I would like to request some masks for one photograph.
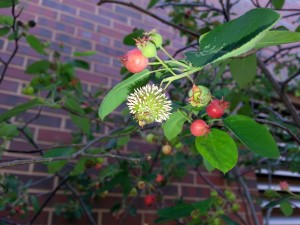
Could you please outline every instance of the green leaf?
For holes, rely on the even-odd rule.
[[[83,60],[73,60],[71,63],[72,65],[78,68],[85,69],[85,70],[89,70],[90,68],[89,63]]]
[[[23,112],[36,106],[42,105],[45,103],[40,99],[36,99],[38,98],[31,100],[30,101],[23,104],[21,104],[8,111],[5,112],[0,115],[0,122],[2,122],[10,118],[18,115]]]
[[[51,63],[47,60],[40,60],[38,61],[37,61],[27,66],[26,70],[25,71],[26,73],[31,74],[37,74],[46,73],[47,71],[50,67]]]
[[[208,161],[203,158],[203,163],[206,169],[210,172],[214,170],[215,168],[215,167],[211,165]]]
[[[164,134],[169,141],[170,141],[176,137],[181,133],[183,125],[187,119],[186,118],[186,113],[180,111],[176,111],[171,114],[169,118],[166,122],[163,127],[164,131]]]
[[[150,0],[148,4],[147,9],[153,8],[158,1],[159,3],[159,0]]]
[[[7,8],[12,6],[14,2],[14,5],[17,5],[19,2],[19,0],[13,0],[15,1],[11,0],[0,0],[0,8]]]
[[[137,37],[142,37],[144,32],[144,30],[142,29],[137,29],[135,30],[131,33],[124,37],[123,42],[123,44],[131,46],[135,46],[136,44],[135,40],[133,40],[139,38]]]
[[[280,204],[280,208],[284,215],[288,217],[289,216],[291,216],[293,212],[293,208],[290,202],[285,200],[286,201],[281,202]]]
[[[10,28],[8,27],[3,27],[1,28],[0,29],[0,37],[4,36],[10,32]]]
[[[91,56],[97,54],[97,52],[95,51],[86,51],[84,52],[74,52],[73,55],[75,57],[80,57]]]
[[[272,0],[271,2],[275,9],[281,9],[283,6],[285,2],[285,0]]]
[[[33,206],[34,212],[37,212],[40,208],[38,200],[36,196],[31,195],[30,197],[32,206]]]
[[[19,135],[18,127],[16,125],[12,124],[0,124],[0,137],[10,138],[15,137]]]
[[[238,157],[238,153],[236,145],[232,138],[225,132],[217,129],[212,129],[210,133],[206,136],[196,137],[195,144],[198,151],[202,156],[206,160],[214,167],[220,170],[225,173],[234,167],[237,162]]]
[[[90,132],[90,120],[87,118],[82,117],[75,115],[71,114],[70,117],[71,117],[71,121],[80,129],[86,134],[88,135]]]
[[[46,54],[44,50],[45,47],[41,41],[33,35],[26,35],[26,38],[27,42],[31,47],[32,48],[38,53],[41,54]]]
[[[145,70],[141,72],[133,75],[127,79],[118,84],[106,95],[101,104],[98,112],[99,116],[102,120],[114,110],[127,99],[127,97],[134,89],[139,87],[148,82],[148,79],[151,73],[147,70]]]
[[[197,67],[202,67],[211,63],[223,60],[231,57],[235,57],[248,51],[254,48],[256,43],[266,34],[268,30],[272,28],[280,17],[279,14],[272,10],[264,8],[256,8],[258,9],[253,9],[236,19],[218,26],[213,30],[206,34],[200,40],[200,52],[186,52],[185,55],[188,61]]]
[[[259,48],[258,49],[271,46],[290,43],[296,42],[300,42],[300,34],[299,32],[285,31],[270,31],[256,44],[255,48]]]
[[[281,202],[285,201],[291,198],[293,196],[287,195],[289,196],[285,196],[280,199],[274,201],[270,201],[267,205],[264,206],[264,208],[272,208],[280,204],[281,204]]]
[[[85,164],[86,166],[86,161],[90,158],[84,157],[82,157],[75,165],[73,169],[70,173],[71,176],[76,176],[84,172],[86,167]]]
[[[259,124],[252,119],[246,116],[238,115],[232,115],[223,120],[225,125],[229,130],[233,132],[233,134],[253,152],[260,155],[264,157],[277,158],[279,157],[279,150],[276,143],[274,139],[270,133],[265,126]]]
[[[226,224],[227,225],[240,225],[238,223],[234,221],[229,217],[225,215],[221,216],[224,221]]]
[[[256,56],[255,54],[251,54],[253,55],[243,58],[241,58],[233,59],[230,64],[230,70],[233,78],[238,84],[241,88],[245,87],[248,84],[253,80],[256,75],[257,69]]]
[[[184,217],[189,216],[192,210],[198,209],[199,210],[203,213],[204,213],[208,210],[211,205],[212,201],[209,199],[205,200],[204,200],[193,203],[194,204],[181,203],[174,206],[169,207],[158,210],[157,213],[160,218],[155,221],[160,223],[178,219]]]
[[[0,24],[3,25],[8,25],[12,26],[13,24],[13,17],[12,16],[0,15]]]
[[[70,96],[69,96],[67,97],[66,98],[64,102],[64,106],[68,109],[75,113],[78,113],[83,115],[85,114],[83,109],[81,108],[80,103],[77,101],[78,100]]]
[[[295,29],[295,32],[300,32],[300,25],[296,27],[298,28]]]
[[[55,149],[51,149],[44,153],[43,158],[56,157],[63,156],[67,156],[71,155],[74,151],[74,149],[72,148],[57,148]],[[52,174],[57,172],[61,170],[67,163],[67,160],[63,160],[61,161],[57,161],[53,162],[45,163],[46,164],[48,168],[48,172]]]

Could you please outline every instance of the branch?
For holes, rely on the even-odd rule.
[[[257,59],[258,65],[261,70],[265,75],[272,85],[275,91],[279,96],[289,111],[297,127],[298,126],[300,129],[300,118],[298,113],[291,101],[286,94],[281,92],[281,89],[279,85],[271,73],[267,68],[262,61],[258,59],[258,61]]]
[[[259,225],[259,223],[258,219],[256,215],[255,209],[251,195],[247,185],[244,180],[242,176],[240,176],[240,173],[237,167],[233,167],[235,168],[233,170],[236,175],[238,181],[241,185],[243,188],[245,196],[249,204],[250,208],[251,214],[253,217],[255,224],[255,225]]]
[[[19,48],[19,43],[20,37],[15,37],[14,44],[15,44],[14,49],[11,54],[7,61],[6,62],[1,59],[2,64],[3,62],[3,67],[0,74],[0,84],[1,84],[4,78],[6,72],[8,68],[8,67],[12,61],[16,54]],[[20,10],[18,14],[17,15],[15,10],[16,8],[15,0],[12,0],[12,12],[11,12],[13,17],[13,21],[11,27],[13,34],[17,34],[17,29],[16,31],[17,23],[17,18],[20,16],[23,9]]]
[[[300,67],[297,72],[290,77],[285,80],[281,85],[281,92],[283,92],[287,84],[299,75],[300,75]]]
[[[27,159],[23,160],[15,160],[7,162],[0,163],[0,168],[2,168],[21,165],[25,165],[35,163],[41,163],[58,161],[65,160],[69,160],[79,158],[80,156],[95,157],[103,158],[104,157],[114,158],[118,159],[125,160],[135,163],[142,163],[140,162],[151,160],[151,156],[148,155],[144,157],[138,158],[119,155],[109,153],[97,154],[91,154],[86,152],[91,146],[102,139],[109,137],[113,137],[115,136],[110,134],[115,131],[116,131],[116,129],[112,131],[107,135],[100,136],[96,138],[90,142],[78,151],[69,156],[50,157],[48,158]]]
[[[121,5],[135,9],[138,11],[142,12],[142,13],[147,15],[165,24],[175,28],[183,32],[191,35],[195,37],[199,37],[200,35],[197,33],[186,28],[173,23],[166,20],[152,13],[148,10],[140,7],[136,5],[131,2],[130,3],[118,1],[116,0],[102,0],[97,3],[98,7],[99,6],[106,3],[113,3]]]
[[[256,119],[256,121],[260,123],[269,124],[275,127],[277,127],[285,131],[300,145],[300,140],[292,131],[285,127],[277,123],[270,121],[262,119]]]
[[[191,7],[189,8],[201,7],[209,9],[209,11],[215,11],[221,13],[222,13],[222,10],[219,9],[212,6],[208,5],[204,3],[194,2],[187,3],[173,2],[165,2],[167,3],[163,3],[155,7],[156,8],[164,8],[169,6],[182,7]]]
[[[52,149],[60,148],[73,147],[82,147],[85,145],[81,144],[71,144],[69,145],[62,145],[52,146],[45,148],[40,148],[36,150],[25,150],[9,149],[4,149],[4,151],[12,153],[18,153],[27,154],[38,153],[46,151]]]
[[[86,214],[92,225],[97,225],[97,224],[92,215],[90,211],[87,207],[84,201],[80,196],[80,195],[77,191],[71,184],[67,183],[66,184],[66,185],[76,197],[79,201],[79,203],[80,203],[83,210]]]
[[[34,222],[38,217],[43,210],[44,208],[53,197],[60,188],[67,182],[70,177],[68,176],[66,176],[57,186],[51,193],[41,206],[37,212],[33,217],[28,224],[29,225],[33,224]]]
[[[218,188],[205,176],[200,172],[198,168],[194,168],[194,169],[198,175],[199,176],[212,188],[217,191],[220,196],[229,204],[232,206],[232,203],[228,201],[224,193]],[[239,215],[241,214],[235,213],[234,213],[240,220],[243,224],[247,225],[248,223]]]

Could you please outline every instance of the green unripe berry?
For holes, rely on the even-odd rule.
[[[34,88],[31,86],[25,86],[27,87],[23,88],[22,93],[26,95],[33,95],[34,93]]]
[[[231,210],[233,211],[231,212],[238,212],[240,209],[240,205],[236,203],[235,202],[232,206]]]
[[[200,211],[197,209],[193,210],[192,210],[190,214],[191,218],[194,219],[198,219],[200,216]]]
[[[198,85],[199,86],[193,85],[193,87],[189,92],[189,98],[190,104],[194,107],[200,107],[205,106],[210,102],[212,97],[209,89],[204,86]]]
[[[213,221],[213,225],[221,225],[221,219],[217,218],[216,217]]]
[[[218,192],[216,190],[212,190],[210,194],[211,197],[217,197],[218,196]]]
[[[129,196],[135,197],[136,195],[137,197],[137,193],[138,193],[136,188],[132,188],[129,194]]]
[[[152,33],[150,36],[152,42],[154,43],[157,48],[161,47],[163,42],[163,40],[162,36],[158,33]]]
[[[152,58],[156,56],[157,54],[156,47],[153,43],[149,42],[147,44],[139,46],[138,47],[141,51],[144,57],[145,56],[147,58]]]
[[[154,141],[154,136],[155,138],[154,134],[150,133],[146,136],[146,141],[149,143],[153,143]]]

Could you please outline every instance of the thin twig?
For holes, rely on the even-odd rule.
[[[285,80],[281,85],[281,92],[283,92],[287,84],[298,76],[300,75],[300,67],[297,72]]]
[[[25,150],[9,149],[5,149],[4,151],[12,153],[16,153],[29,154],[38,153],[53,149],[61,148],[72,147],[82,147],[85,145],[83,144],[71,144],[67,145],[62,145],[50,146],[45,148],[41,148],[37,150]]]
[[[201,177],[212,189],[216,190],[221,197],[229,204],[232,206],[232,203],[227,200],[225,194],[218,188],[205,176],[200,172],[198,168],[194,168],[194,169],[199,177]],[[241,222],[246,225],[247,225],[247,223],[238,213],[234,213],[234,215],[238,217]]]
[[[237,167],[234,167],[233,171],[236,175],[238,181],[241,185],[244,191],[245,196],[248,202],[250,208],[251,214],[254,220],[255,224],[255,225],[259,225],[259,223],[255,210],[254,204],[249,190],[247,185],[244,180],[242,176],[239,175],[240,172],[239,171]]]
[[[182,7],[187,7],[191,8],[200,7],[206,8],[210,11],[215,11],[221,13],[222,13],[222,10],[219,9],[212,6],[208,5],[204,3],[196,2],[183,3],[179,2],[166,2],[154,7],[157,8],[164,8],[169,6]]]
[[[279,124],[268,120],[262,119],[256,119],[257,122],[271,125],[275,127],[277,127],[285,131],[300,145],[300,139],[289,129]]]
[[[84,201],[81,197],[79,193],[77,191],[71,184],[67,183],[66,184],[66,185],[76,197],[78,200],[82,208],[85,212],[89,219],[92,225],[97,225],[97,223],[93,217],[90,211],[87,207]]]
[[[281,92],[281,89],[278,83],[274,78],[270,71],[267,68],[262,61],[258,59],[257,62],[258,62],[258,66],[265,75],[270,82],[273,87],[275,91],[279,96],[289,111],[297,127],[298,126],[300,129],[300,117],[295,107],[291,101],[286,94]]]
[[[199,37],[199,34],[182,26],[177,25],[162,18],[153,13],[152,13],[148,10],[138,6],[139,5],[136,5],[131,2],[127,3],[128,2],[123,2],[115,0],[102,0],[97,3],[99,6],[106,3],[112,3],[121,5],[135,9],[161,22],[165,24],[175,28],[187,34],[189,34],[196,37]]]
[[[61,181],[57,186],[51,193],[41,206],[27,225],[29,225],[33,224],[43,210],[46,205],[48,204],[59,189],[67,182],[70,177],[68,176],[65,177],[65,178],[61,180]]]
[[[1,62],[3,63],[3,67],[0,76],[0,84],[1,84],[4,78],[6,72],[8,68],[8,67],[12,61],[16,54],[19,48],[19,41],[21,37],[15,37],[14,42],[14,48],[10,56],[6,62],[5,63],[2,59]],[[15,0],[12,0],[12,13],[13,21],[11,27],[13,34],[16,34],[17,32],[16,28],[17,26],[17,18],[20,16],[23,9],[20,10],[18,14],[16,14],[16,7]]]

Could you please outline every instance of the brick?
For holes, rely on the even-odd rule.
[[[112,11],[104,9],[105,8],[101,6],[100,8],[99,6],[98,12],[100,15],[104,15],[113,20],[117,20],[123,23],[127,24],[128,22],[128,18],[125,16],[117,13],[113,13]]]
[[[61,131],[53,130],[40,129],[38,133],[38,139],[39,141],[43,141],[55,143],[70,143],[71,141],[71,135],[70,133]]]
[[[57,1],[47,0],[43,0],[42,3],[42,5],[47,6],[54,9],[65,12],[72,14],[76,14],[76,8],[70,6],[70,4],[62,4],[55,2]]]
[[[53,224],[65,225],[69,225],[71,224],[76,225],[91,224],[91,223],[87,216],[86,216],[83,211],[83,215],[78,220],[77,218],[70,221],[70,220],[65,219],[63,213],[62,213],[59,215],[53,214],[52,223]],[[96,213],[92,213],[92,216],[96,222],[96,224],[98,224],[97,220],[98,218],[98,214]]]
[[[18,165],[20,166],[16,166],[8,167],[7,169],[11,170],[16,171],[16,175],[17,173],[17,171],[29,171],[29,165]],[[6,153],[2,155],[1,163],[2,162],[8,161],[7,162],[15,160],[15,157],[7,156]],[[21,147],[20,150],[23,150]],[[5,168],[3,169],[1,170],[5,170]],[[25,154],[21,155],[24,156],[24,155]],[[16,154],[15,152],[14,154]],[[21,157],[20,158],[21,160]]]
[[[110,76],[108,75],[120,76],[120,68],[111,68],[113,67],[97,64],[95,66],[95,72],[100,73],[100,75],[104,75],[108,77]],[[121,77],[120,78],[121,80]]]
[[[5,79],[4,79],[1,84],[1,90],[4,90],[13,92],[17,92],[19,84],[18,82],[12,81]]]
[[[108,78],[104,76],[98,75],[100,74],[90,73],[86,71],[77,71],[76,73],[78,78],[91,83],[101,85],[107,85],[108,83]]]
[[[95,11],[96,7],[96,3],[93,4],[91,1],[74,0],[72,0],[72,1],[72,5],[76,7],[80,10],[85,10],[89,12],[89,13],[93,13]],[[64,0],[62,1],[66,4],[69,4],[70,3],[69,0]]]
[[[191,197],[204,198],[208,198],[210,195],[210,190],[209,188],[199,187],[183,186],[182,187],[182,195],[186,197]]]
[[[169,185],[164,187],[163,186],[162,191],[164,196],[173,196],[177,197],[178,195],[178,187],[174,185]]]
[[[220,176],[218,176],[210,175],[206,173],[207,174],[203,174],[207,179],[215,185],[218,186],[224,186],[225,184],[224,178]],[[207,185],[206,181],[200,176],[196,175],[196,180],[197,184],[206,185]]]
[[[34,1],[25,1],[27,2],[22,2],[22,5],[24,5],[24,9],[21,15],[22,17],[23,12],[30,12],[40,16],[47,17],[54,19],[57,17],[57,12],[54,10],[47,8],[49,7],[44,7],[39,5],[39,1],[38,3],[34,3]]]
[[[111,24],[111,20],[104,17],[100,15],[91,14],[90,12],[80,11],[80,17],[84,18],[90,21],[100,23],[103,25],[110,26]]]
[[[45,115],[40,115],[36,120],[32,121],[31,125],[32,124],[35,124],[44,126],[53,127],[60,127],[62,120],[61,118]],[[38,114],[36,113],[30,113],[26,112],[28,113],[23,113],[19,116],[16,118],[24,121],[26,121],[36,116]]]
[[[63,14],[61,14],[61,21],[64,21],[65,23],[75,25],[81,28],[83,28],[89,30],[94,30],[94,24],[90,22],[82,20],[81,20],[78,18],[71,16]]]
[[[115,217],[110,213],[103,213],[102,216],[102,221],[101,225],[106,225],[119,224],[120,222],[120,218],[123,216],[121,215],[118,220],[116,217]],[[135,216],[127,215],[124,221],[123,220],[123,224],[142,224],[141,218],[141,214],[140,216],[139,214]]]
[[[156,219],[159,217],[155,214],[145,213],[144,216],[144,223],[147,224],[151,225],[153,224],[157,224],[155,223],[155,219]],[[167,225],[175,225],[179,224],[175,221],[171,221],[169,222],[165,222],[162,224]]]
[[[31,218],[35,215],[35,212],[31,211],[30,210],[26,216],[19,216],[17,215],[13,216],[10,218],[13,223],[10,224],[27,224]],[[43,225],[47,224],[44,222],[47,221],[49,214],[48,212],[44,211],[43,211],[35,221],[32,225]],[[8,212],[6,211],[0,211],[0,217],[2,218],[6,218],[8,214]]]
[[[12,106],[14,107],[19,104],[24,103],[28,101],[28,99],[20,96],[11,95],[7,94],[1,93],[0,104]]]
[[[124,52],[113,48],[98,44],[96,46],[96,50],[103,54],[107,54],[111,56],[114,56],[119,57],[125,54],[124,53]]]
[[[141,20],[142,18],[142,14],[140,13],[138,13],[134,10],[129,9],[124,7],[125,6],[121,6],[117,5],[115,8],[115,11],[118,13],[120,13],[125,15],[129,17],[135,18]]]
[[[10,65],[13,65],[22,66],[24,62],[24,58],[17,55],[15,55],[12,60]],[[7,62],[8,60],[11,56],[11,54],[3,53],[1,51],[1,56],[3,60]],[[12,66],[7,67],[9,68]]]
[[[27,175],[21,174],[23,175],[17,175],[18,179],[24,183],[25,184],[29,182],[32,184],[34,183],[35,184],[30,187],[36,189],[48,190],[53,188],[53,186],[54,178],[52,177],[48,179],[43,179],[46,177],[42,176],[38,176],[31,174]],[[38,182],[41,180],[43,180],[42,182]]]

